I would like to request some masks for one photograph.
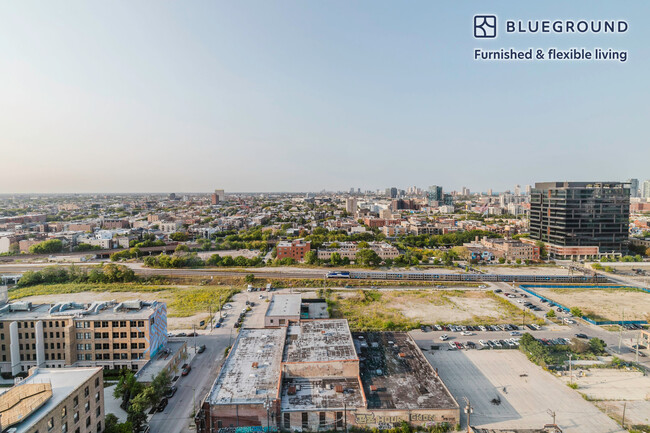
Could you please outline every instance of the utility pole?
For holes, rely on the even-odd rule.
[[[572,374],[572,353],[569,353],[569,359],[570,377],[570,383],[573,383]]]
[[[464,411],[467,416],[467,433],[471,433],[470,426],[470,422],[471,414],[473,413],[473,409],[470,404],[468,397],[464,397],[466,404]]]
[[[625,428],[625,420],[626,406],[626,402],[624,402],[623,412],[622,417],[622,426],[624,430]]]
[[[195,353],[196,353],[196,331],[195,327],[196,328],[195,324],[193,324],[193,337]]]

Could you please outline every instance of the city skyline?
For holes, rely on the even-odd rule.
[[[536,181],[650,178],[645,162],[650,154],[643,126],[650,113],[644,97],[650,90],[645,74],[649,66],[645,43],[650,33],[640,18],[650,11],[650,5],[639,1],[613,5],[603,2],[548,2],[538,5],[466,3],[412,3],[409,8],[387,2],[352,3],[264,2],[174,4],[170,3],[108,4],[75,2],[62,9],[44,2],[13,2],[2,6],[0,17],[0,84],[0,124],[3,160],[9,161],[0,172],[0,193],[73,193],[210,191],[217,185],[233,192],[346,190],[352,185],[373,190],[395,185],[442,185],[449,190],[504,190]],[[472,16],[477,13],[492,13],[513,19],[552,18],[560,15],[590,19],[626,19],[630,29],[624,34],[594,35],[507,35],[489,42],[472,39]],[[474,61],[473,48],[496,48],[504,44],[523,49],[530,46],[602,46],[629,50],[627,62],[515,63]]]

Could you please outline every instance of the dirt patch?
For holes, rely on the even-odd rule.
[[[580,308],[585,315],[592,314],[601,320],[620,320],[623,311],[625,320],[643,320],[650,321],[650,294],[642,291],[619,288],[608,289],[588,288],[552,288],[536,287],[532,289],[537,293],[569,308],[576,307]]]
[[[521,319],[521,312],[518,308],[487,291],[455,290],[358,290],[356,291],[329,291],[329,299],[333,317],[348,318],[353,329],[412,329],[424,324],[475,324],[512,323]]]

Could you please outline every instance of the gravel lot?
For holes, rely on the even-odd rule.
[[[591,403],[583,399],[579,393],[569,388],[560,380],[531,363],[518,351],[497,350],[483,351],[453,351],[442,350],[424,352],[460,405],[464,406],[464,397],[468,398],[474,410],[470,422],[474,426],[497,428],[540,428],[545,424],[552,422],[551,416],[546,411],[550,409],[556,412],[556,421],[562,428],[565,433],[604,433],[625,432],[622,428]],[[461,414],[464,428],[467,422],[465,415]],[[491,400],[500,400],[500,404],[494,404]]]

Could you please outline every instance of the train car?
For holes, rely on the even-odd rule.
[[[347,279],[351,278],[350,273],[349,271],[331,271],[333,272],[329,272],[326,274],[326,278],[340,278]]]

